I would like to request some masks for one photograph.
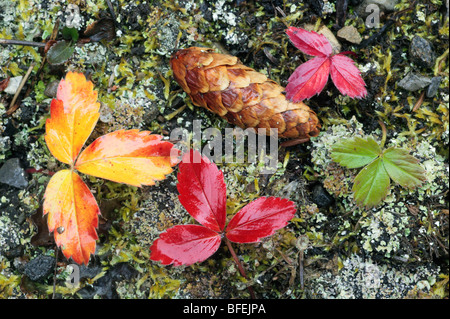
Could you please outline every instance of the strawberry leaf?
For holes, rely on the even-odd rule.
[[[226,217],[226,186],[224,180],[223,173],[219,170],[215,164],[210,162],[206,157],[202,157],[198,151],[191,151],[185,154],[179,166],[178,181],[177,188],[179,192],[179,198],[180,202],[186,209],[188,213],[200,223],[211,230],[218,231],[222,231],[225,225]]]
[[[286,31],[289,38],[296,48],[297,48],[306,54],[313,56],[325,57],[329,57],[332,53],[332,47],[327,38],[323,35],[317,33],[313,31],[308,31],[301,28],[289,27]]]
[[[331,65],[330,70],[331,78],[333,82],[338,89],[343,95],[347,95],[352,98],[361,98],[367,96],[367,91],[365,87],[365,83],[360,74],[359,69],[355,65],[353,60],[346,56],[341,54],[338,54],[331,57]]]
[[[305,99],[307,99],[321,92],[327,83],[330,70],[330,59],[327,57],[316,57],[300,65],[288,79],[288,84],[286,87],[286,97],[294,102],[299,102]]]
[[[294,203],[286,199],[274,197],[261,197],[247,205],[236,214],[230,221],[227,227],[226,236],[231,242],[244,243],[259,242],[261,238],[271,235],[277,230],[287,225],[288,221],[292,219],[296,211]]]
[[[341,142],[336,144],[332,147],[331,156],[333,160],[341,165],[351,169],[361,167],[367,165],[379,156],[381,152],[380,146],[378,144],[371,136],[365,139],[359,137],[355,137],[352,139],[347,139]]]
[[[120,130],[102,136],[97,139],[82,152],[78,158],[74,168],[83,173],[117,182],[140,187],[142,185],[154,185],[156,180],[163,180],[167,174],[173,172],[171,167],[176,164],[171,157],[171,150],[173,146],[170,142],[162,141],[162,136],[156,135],[150,135],[148,131],[128,130]]]
[[[356,177],[353,186],[354,198],[357,204],[369,208],[373,207],[380,203],[386,196],[388,192],[390,184],[389,176],[381,159],[378,158],[362,169]]]
[[[43,211],[44,215],[48,214],[48,223],[49,231],[54,233],[56,245],[62,248],[62,251],[66,258],[72,257],[75,262],[79,264],[83,263],[87,264],[91,255],[95,252],[96,241],[98,237],[95,229],[98,224],[98,214],[100,214],[99,208],[94,197],[84,182],[76,173],[69,170],[62,170],[53,175],[46,189],[44,196]]]
[[[174,266],[189,265],[206,260],[208,258],[217,251],[221,242],[221,238],[220,234],[200,225],[179,225],[168,229],[155,241],[150,249],[151,251],[150,259],[154,261],[159,261],[165,265],[173,264]]]
[[[426,178],[425,174],[425,170],[418,164],[418,161],[415,157],[411,156],[407,150],[395,148],[389,148],[384,151],[382,157],[383,162],[387,172],[389,174],[390,178],[403,187],[411,189],[421,185]]]

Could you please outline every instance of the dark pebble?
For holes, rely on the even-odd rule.
[[[50,256],[40,255],[29,262],[25,265],[24,272],[29,279],[33,281],[39,281],[46,278],[54,269],[55,262],[55,258]]]
[[[430,98],[434,96],[439,88],[441,81],[442,77],[440,76],[436,77],[431,78],[431,82],[427,90],[426,96]]]
[[[312,193],[312,201],[320,208],[326,208],[332,205],[334,201],[333,197],[329,194],[321,184],[317,184],[313,186]]]
[[[428,67],[428,68],[433,66],[435,61],[435,53],[432,46],[430,42],[425,39],[421,37],[416,35],[412,40],[409,49],[410,60],[419,66],[424,67]]]
[[[430,84],[431,83],[431,79],[425,76],[418,74],[413,73],[409,73],[408,75],[404,77],[401,81],[398,82],[398,86],[406,90],[411,91],[416,91],[424,88]]]
[[[24,189],[28,186],[28,182],[25,176],[25,171],[21,168],[19,158],[12,158],[7,160],[4,164],[0,169],[0,182],[20,189]]]

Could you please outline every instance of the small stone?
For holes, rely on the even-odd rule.
[[[20,189],[24,189],[28,186],[28,182],[26,178],[25,179],[25,174],[24,170],[20,167],[20,163],[18,158],[12,158],[7,160],[4,164],[0,169],[0,182]]]
[[[24,273],[30,280],[34,281],[38,281],[44,279],[52,272],[55,262],[55,258],[50,256],[40,255],[29,262],[25,266]]]
[[[416,35],[412,40],[409,49],[409,54],[411,61],[419,66],[424,67],[433,67],[435,60],[435,53],[432,46],[430,42],[425,39],[421,37]]]
[[[442,77],[440,76],[436,77],[433,77],[427,91],[426,96],[430,98],[434,96],[439,88],[441,81]]]
[[[55,81],[50,82],[46,87],[44,91],[44,94],[48,97],[55,98],[57,93],[57,91],[59,84],[60,81],[59,80],[55,80]]]
[[[340,38],[345,40],[351,43],[357,44],[361,43],[362,39],[362,38],[357,29],[353,26],[345,26],[337,32],[337,36]]]
[[[399,82],[398,81],[398,86],[406,90],[411,91],[416,91],[424,88],[431,83],[431,79],[425,76],[418,74],[412,73],[410,73],[405,77]]]
[[[333,197],[329,194],[321,184],[317,184],[313,187],[312,194],[312,201],[320,208],[326,208],[330,206],[334,201]]]
[[[4,90],[4,92],[9,94],[12,95],[16,94],[17,91],[20,84],[22,80],[23,76],[19,76],[15,77],[9,79],[8,85]]]

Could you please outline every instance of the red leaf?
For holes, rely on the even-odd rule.
[[[352,98],[361,98],[367,96],[367,91],[365,87],[365,83],[360,74],[359,69],[355,65],[353,60],[348,57],[341,54],[338,54],[331,57],[331,65],[330,69],[331,77],[335,85],[342,94],[350,96]]]
[[[286,87],[286,97],[294,102],[299,102],[305,99],[307,99],[321,92],[325,86],[327,82],[330,69],[330,58],[326,57],[316,57],[300,65],[288,79],[288,84]]]
[[[244,243],[258,242],[262,238],[271,235],[277,230],[283,227],[293,218],[296,211],[294,203],[286,199],[275,197],[261,197],[247,205],[236,214],[230,221],[227,227],[226,236],[231,242]]]
[[[290,27],[285,31],[296,48],[297,48],[306,54],[314,56],[329,57],[332,53],[332,47],[327,38],[323,35],[321,35],[313,31],[307,31],[300,28]]]
[[[189,265],[205,260],[217,251],[221,242],[221,238],[220,234],[200,225],[179,225],[168,229],[155,241],[150,249],[151,251],[150,259],[156,261],[160,261],[163,265],[174,264],[174,266],[185,265]]]
[[[198,151],[191,151],[185,154],[179,166],[178,181],[177,188],[180,194],[179,199],[181,203],[192,217],[206,227],[217,232],[222,231],[225,225],[226,213],[226,187],[224,180],[223,173],[219,170],[215,164],[210,162],[205,156],[203,159]]]

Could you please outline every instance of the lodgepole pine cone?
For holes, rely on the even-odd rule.
[[[196,47],[192,47],[176,52],[170,59],[171,66],[176,81],[191,98],[194,105],[203,107],[220,116],[229,122],[242,128],[274,128],[278,129],[278,136],[282,138],[295,139],[286,143],[288,145],[293,145],[309,141],[309,137],[319,135],[320,124],[315,112],[302,102],[296,103],[288,101],[283,93],[284,88],[257,71],[244,65],[234,56],[216,53],[212,49]],[[270,135],[270,130],[265,131]]]

